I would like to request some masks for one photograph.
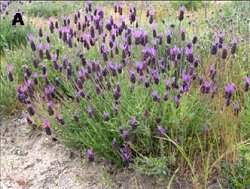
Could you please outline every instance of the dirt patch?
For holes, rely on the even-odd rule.
[[[162,186],[157,186],[151,178],[143,177],[132,171],[128,170],[118,170],[111,167],[104,162],[98,163],[90,163],[81,156],[79,152],[73,151],[67,148],[58,142],[49,137],[42,131],[33,129],[27,125],[25,119],[21,117],[10,121],[2,120],[0,124],[1,138],[1,148],[0,161],[1,173],[0,177],[1,185],[0,189],[74,189],[108,189],[115,188],[131,189],[135,188],[146,189],[152,189],[165,188]]]
[[[0,189],[166,189],[168,185],[168,178],[157,178],[143,176],[135,171],[127,169],[117,169],[113,166],[103,160],[98,160],[98,162],[89,162],[78,152],[67,148],[58,141],[46,135],[43,131],[32,128],[26,124],[26,120],[22,117],[10,120],[0,120],[0,178]],[[192,185],[182,178],[176,178],[171,188],[172,189],[188,189],[192,188]],[[217,189],[219,188],[217,184],[213,184],[208,187],[211,189]]]

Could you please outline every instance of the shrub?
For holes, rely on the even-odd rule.
[[[242,61],[243,56],[238,56],[249,51],[229,33],[208,31],[209,35],[204,43],[201,38],[204,34],[188,32],[188,24],[185,20],[185,9],[179,9],[177,24],[169,26],[160,32],[152,8],[146,11],[148,25],[139,27],[136,8],[130,6],[128,20],[120,16],[124,14],[121,4],[114,4],[115,15],[120,19],[119,23],[112,17],[106,18],[102,9],[94,7],[92,3],[86,2],[84,9],[84,17],[81,9],[71,17],[65,17],[62,22],[50,21],[49,25],[50,35],[46,36],[41,28],[37,34],[29,35],[29,42],[32,52],[32,61],[23,68],[23,82],[17,88],[17,99],[24,104],[28,112],[27,120],[29,124],[42,125],[45,131],[49,136],[54,131],[69,146],[86,151],[86,155],[92,162],[96,157],[103,157],[119,165],[128,166],[135,161],[143,169],[147,169],[149,174],[155,174],[164,173],[165,168],[159,170],[159,165],[166,165],[166,170],[179,170],[180,174],[185,172],[189,167],[193,180],[207,187],[208,180],[223,159],[230,161],[234,148],[243,138],[236,133],[240,119],[239,113],[246,111],[240,109],[249,94],[249,74],[241,64],[234,64]],[[140,165],[148,159],[151,166]]]

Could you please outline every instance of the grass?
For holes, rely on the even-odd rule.
[[[5,56],[1,57],[0,70],[0,76],[1,80],[0,85],[0,115],[7,115],[15,113],[20,110],[21,110],[22,105],[17,101],[16,96],[16,86],[22,81],[23,75],[23,71],[22,66],[26,64],[27,65],[31,63],[29,62],[32,62],[31,52],[29,48],[23,47],[15,50],[6,50],[5,52]],[[7,76],[7,64],[12,64],[14,67],[14,81],[10,82]]]
[[[3,67],[1,63],[0,81],[1,79],[0,86],[0,117],[4,115],[10,115],[13,113],[14,113],[18,106],[15,99],[16,92],[15,89],[15,84],[14,86],[11,82],[6,79],[6,75],[3,73],[2,69],[6,69],[4,68]]]
[[[3,56],[5,50],[6,51],[7,49],[12,50],[18,48],[27,44],[27,40],[28,32],[29,34],[32,30],[31,25],[25,23],[25,25],[24,26],[18,25],[15,27],[16,26],[12,26],[12,21],[10,17],[5,17],[4,20],[2,16],[1,18],[0,37],[0,55]]]
[[[250,186],[250,147],[248,146],[240,146],[239,148],[239,152],[240,156],[233,166],[227,163],[226,162],[223,166],[223,170],[224,174],[228,179],[228,182],[229,188],[233,188],[242,189],[249,188]]]
[[[203,3],[205,2],[201,1],[197,0],[199,1],[186,0],[188,1],[174,1],[170,2],[172,6],[175,10],[178,10],[181,5],[184,5],[185,6],[187,10],[192,11],[196,11],[201,8],[203,7]]]
[[[46,1],[48,2],[42,1],[35,1],[30,4],[26,4],[26,6],[24,9],[28,16],[38,17],[42,17],[47,18],[52,17],[65,16],[80,8],[82,4],[80,1],[76,1],[73,3],[69,1],[61,2],[63,1]]]

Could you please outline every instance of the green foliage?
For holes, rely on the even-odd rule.
[[[143,174],[150,176],[157,176],[170,175],[170,171],[168,167],[170,157],[169,159],[165,157],[154,157],[156,158],[150,157],[141,157],[143,158],[138,157],[135,159],[134,166],[135,170],[139,171],[142,175]]]
[[[226,178],[228,178],[229,186],[230,189],[248,189],[250,186],[250,150],[249,146],[243,146],[239,148],[240,153],[240,157],[238,161],[233,165],[233,167],[227,164],[224,165],[224,173]]]
[[[248,39],[249,31],[249,21],[250,14],[249,12],[250,6],[249,2],[245,1],[233,1],[223,4],[223,6],[215,7],[214,14],[210,19],[211,25],[212,26],[213,25],[217,28],[222,29],[225,31],[233,31],[233,35],[240,34],[243,39]],[[224,9],[223,10],[223,11],[220,10]]]
[[[175,10],[178,10],[181,5],[183,5],[187,8],[186,9],[191,11],[193,10],[195,11],[197,10],[203,6],[203,2],[201,1],[194,1],[189,0],[185,1],[172,1],[170,2],[172,6]]]
[[[29,16],[40,17],[44,17],[46,18],[54,16],[55,17],[69,14],[76,10],[78,8],[80,8],[81,3],[78,1],[77,1],[73,3],[69,1],[64,1],[66,2],[60,1],[52,1],[42,2],[36,1],[29,4],[27,4],[24,10]]]
[[[112,117],[112,103],[113,93],[109,91],[99,96],[95,95],[95,88],[92,83],[88,83],[86,90],[91,97],[91,102],[82,101],[78,104],[70,100],[66,100],[61,108],[63,116],[65,119],[66,127],[58,125],[56,129],[61,136],[64,142],[70,146],[83,149],[91,146],[96,153],[121,165],[121,158],[120,153],[112,148],[112,141],[115,137],[118,143],[122,141],[121,133],[119,133],[119,129],[127,129],[130,131],[131,145],[136,154],[140,154],[145,157],[150,156],[156,157],[161,154],[167,157],[172,155],[171,147],[168,144],[168,142],[157,139],[157,125],[155,121],[157,117],[161,117],[161,124],[168,132],[172,138],[176,138],[187,152],[193,153],[189,148],[191,144],[194,150],[199,147],[198,142],[196,138],[196,134],[200,135],[206,122],[204,120],[208,122],[210,114],[208,110],[208,106],[197,97],[195,93],[182,98],[182,102],[177,110],[173,101],[162,102],[161,104],[152,101],[151,93],[151,89],[145,90],[143,86],[138,86],[131,92],[131,87],[126,75],[123,75],[119,80],[123,94],[121,98],[121,109],[118,113],[118,115],[107,122],[103,120],[103,112],[109,112]],[[136,116],[139,124],[136,130],[131,130],[128,120],[130,120],[132,116]],[[90,103],[95,113],[94,119],[89,117],[86,111]],[[158,90],[163,93],[164,89],[164,81],[159,86]],[[149,112],[149,117],[145,119],[144,114],[145,110]],[[72,115],[79,117],[79,121],[75,121]],[[72,96],[75,94],[69,94]],[[68,91],[73,91],[69,89]]]
[[[250,95],[246,94],[245,101],[245,106],[241,108],[243,109],[240,114],[240,118],[241,122],[240,123],[241,129],[241,133],[242,137],[247,138],[245,139],[250,138],[250,128],[249,130],[250,126]]]
[[[10,17],[5,17],[4,20],[1,16],[0,38],[0,54],[3,54],[6,49],[13,49],[17,48],[21,46],[25,46],[27,44],[27,40],[28,32],[29,34],[32,30],[30,25],[29,24],[14,26],[12,26],[12,21]]]
[[[200,93],[200,86],[198,81],[193,82],[190,90],[181,97],[180,105],[176,109],[175,95],[179,94],[174,89],[170,91],[169,99],[165,102],[163,98],[165,91],[165,79],[170,79],[178,72],[179,85],[183,84],[179,76],[187,65],[185,58],[180,59],[176,73],[170,69],[160,75],[160,83],[146,88],[138,79],[136,84],[131,83],[128,74],[129,69],[133,67],[133,63],[138,61],[142,57],[141,46],[133,46],[132,54],[128,67],[123,69],[122,73],[114,77],[109,75],[100,82],[95,80],[96,75],[89,73],[89,79],[84,81],[85,98],[81,98],[79,103],[72,100],[76,95],[76,81],[81,63],[78,52],[83,52],[88,63],[85,68],[93,61],[98,61],[103,67],[106,63],[102,61],[102,57],[97,45],[89,50],[76,47],[69,49],[63,42],[58,39],[58,33],[50,34],[50,52],[53,56],[56,49],[60,49],[58,63],[61,67],[63,57],[67,57],[72,64],[72,78],[67,78],[64,68],[60,73],[53,68],[53,61],[40,58],[37,51],[32,55],[31,49],[19,49],[12,54],[8,50],[6,54],[7,63],[12,63],[15,67],[15,80],[13,84],[7,80],[5,64],[1,64],[0,103],[1,111],[7,112],[5,108],[14,109],[10,104],[16,104],[15,97],[15,87],[22,79],[22,65],[27,64],[31,69],[39,73],[39,83],[36,88],[37,96],[42,97],[41,87],[46,85],[42,75],[41,63],[46,65],[48,79],[52,85],[57,77],[62,81],[60,86],[56,88],[55,113],[61,113],[66,124],[60,125],[55,118],[50,117],[54,129],[66,145],[84,151],[88,148],[93,148],[94,153],[117,164],[118,166],[122,165],[121,145],[129,145],[134,161],[134,168],[147,175],[169,175],[175,169],[182,171],[189,167],[193,177],[203,175],[198,171],[203,170],[204,177],[201,182],[207,187],[207,179],[212,175],[211,165],[220,158],[221,154],[241,139],[236,133],[235,120],[240,120],[240,131],[244,139],[249,137],[250,113],[250,103],[249,94],[245,93],[242,109],[239,118],[232,113],[232,106],[222,108],[224,99],[223,94],[223,86],[231,80],[237,84],[237,93],[232,100],[237,100],[241,97],[242,79],[247,73],[249,66],[242,59],[247,57],[244,53],[248,52],[243,45],[239,44],[238,53],[235,57],[230,54],[228,59],[224,61],[227,69],[218,68],[217,73],[219,79],[215,81],[218,91],[214,99],[209,95]],[[222,65],[219,52],[217,57],[211,57],[210,49],[214,33],[205,22],[200,22],[208,28],[206,32],[197,33],[198,41],[194,48],[195,56],[201,61],[197,69],[197,76],[204,76],[204,79],[208,79],[209,71],[207,67],[214,63]],[[67,2],[35,2],[26,7],[27,15],[47,17],[64,15],[70,12],[78,6],[72,5]],[[195,31],[187,32],[185,43],[180,40],[180,26],[188,29],[189,24],[187,18],[180,24],[169,16],[165,23],[157,26],[160,32],[166,32],[166,25],[175,24],[171,46],[175,44],[184,49],[187,41],[191,41]],[[230,185],[236,188],[247,186],[249,179],[249,170],[243,170],[250,153],[242,153],[244,161],[240,160],[235,169],[237,173],[230,177]],[[33,101],[36,111],[35,120],[48,117],[47,107],[41,98]],[[189,10],[196,10],[202,6],[202,1],[184,1],[170,3],[178,9],[181,3]],[[113,90],[116,83],[120,83],[121,93],[118,113],[114,112],[114,103]],[[166,45],[159,45],[158,57],[166,56]],[[160,103],[152,100],[152,91],[157,91],[161,97]],[[122,128],[129,131],[129,141],[123,140],[121,132]],[[131,128],[130,120],[133,116],[137,119],[138,125],[136,129]],[[97,95],[96,88],[97,82],[104,88],[103,93]],[[159,127],[164,128],[167,134],[163,138],[159,136]],[[34,44],[38,45],[39,41],[43,44],[47,43],[45,38],[40,39],[35,38]],[[36,70],[32,64],[33,59],[39,60],[39,66]],[[107,111],[110,115],[110,120],[104,122],[103,115]],[[113,63],[121,62],[120,55],[114,55]],[[87,110],[91,106],[95,115],[89,116]],[[115,138],[118,148],[111,145]],[[106,90],[108,81],[111,85],[111,90]],[[146,27],[147,32],[151,33],[151,27]],[[218,18],[211,24],[220,23]],[[230,41],[226,37],[226,45]],[[148,39],[152,41],[151,34]],[[233,174],[229,169],[228,174]],[[164,35],[164,44],[166,39]]]
[[[16,86],[21,82],[23,73],[22,70],[22,66],[26,64],[29,65],[31,61],[32,62],[31,56],[32,56],[30,48],[20,48],[20,49],[13,51],[9,51],[9,50],[5,52],[5,57],[1,57],[0,70],[0,115],[7,115],[15,112],[20,109],[20,105],[16,99]],[[7,76],[7,64],[12,64],[14,67],[13,78],[14,76],[14,81],[10,82]]]
[[[0,117],[3,115],[8,115],[14,112],[17,106],[17,103],[15,99],[16,92],[15,91],[15,85],[8,80],[6,75],[3,70],[4,69],[2,64],[0,64],[1,68],[0,73],[0,110]]]

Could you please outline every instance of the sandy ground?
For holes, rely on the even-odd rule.
[[[166,189],[168,185],[168,178],[161,179],[143,176],[135,171],[124,169],[117,169],[102,160],[97,162],[89,162],[78,152],[67,148],[58,141],[46,135],[42,130],[34,129],[26,124],[26,120],[21,115],[19,118],[4,120],[0,120],[0,189]],[[194,187],[186,182],[186,178],[176,178],[174,184],[169,188],[174,189],[192,189],[190,188],[200,189],[200,187]],[[210,185],[208,189],[216,189],[220,188],[216,183]]]
[[[7,121],[5,120],[0,121],[1,143],[0,165],[1,169],[0,181],[1,183],[0,188],[3,189],[107,189],[119,188],[126,189],[154,189],[165,188],[162,186],[156,186],[151,178],[146,178],[139,175],[134,172],[127,170],[120,170],[114,169],[103,162],[101,163],[89,163],[87,160],[80,156],[80,153],[68,149],[58,142],[49,137],[43,132],[39,130],[35,130],[28,126],[23,118],[18,118]]]

